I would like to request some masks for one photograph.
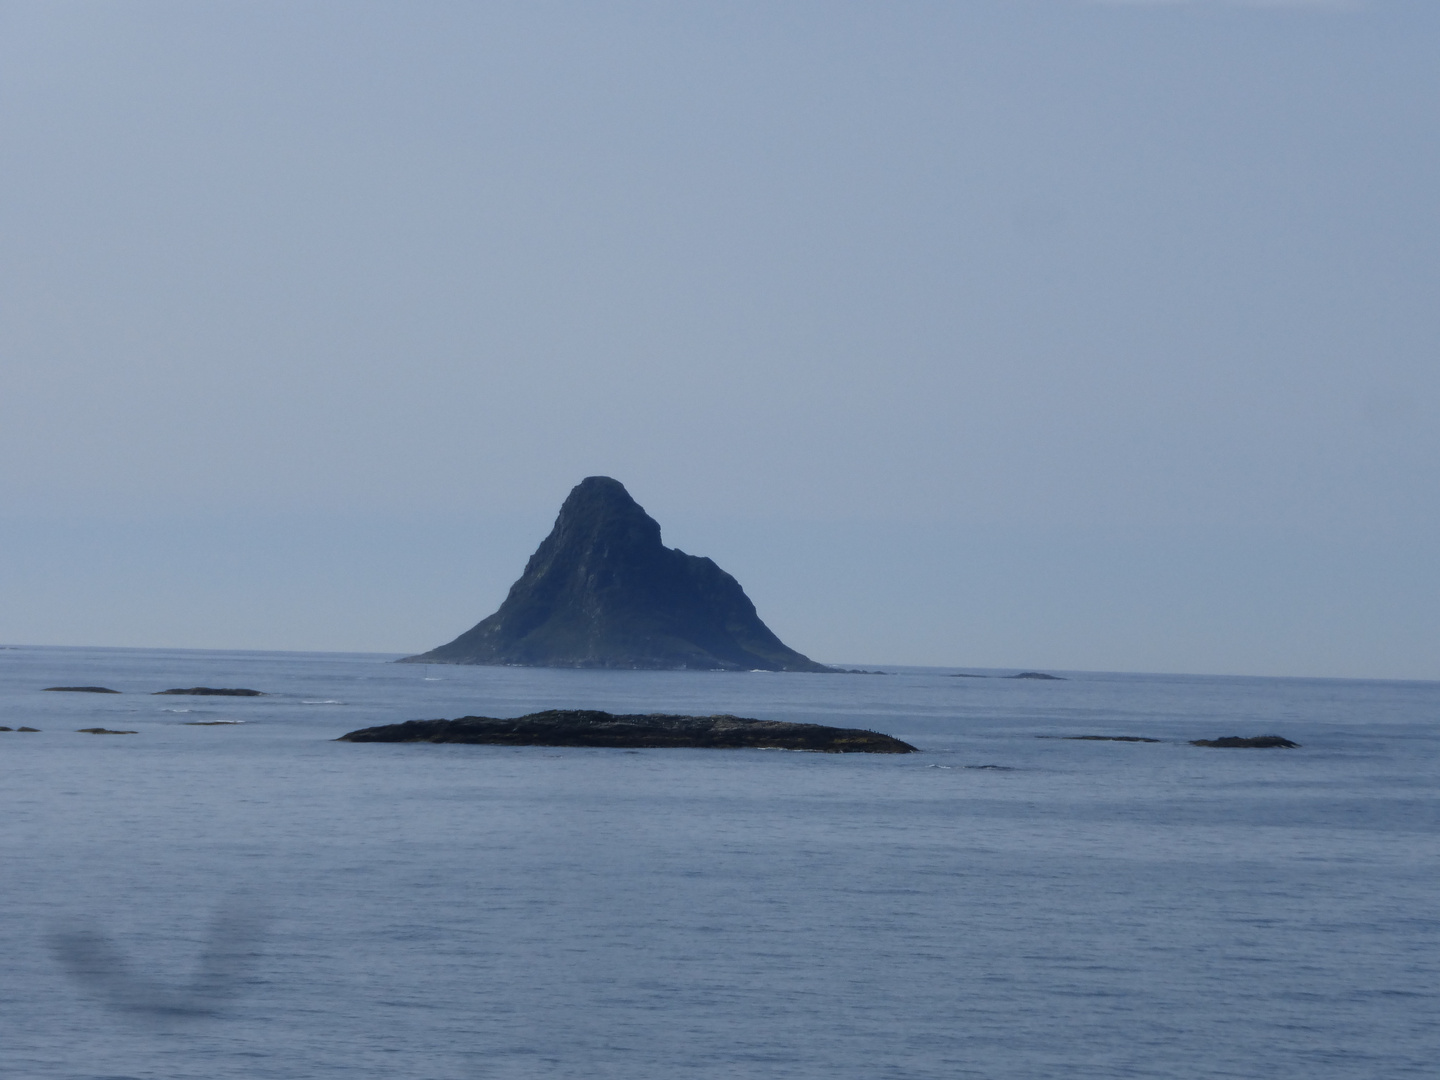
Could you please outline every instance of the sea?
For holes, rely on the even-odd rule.
[[[587,1080],[995,1080],[1161,1078],[1360,1080],[1440,1076],[1440,683],[1059,672],[1055,681],[955,677],[955,669],[886,668],[884,674],[642,672],[402,665],[380,655],[14,647],[0,649],[0,726],[0,754],[0,1076],[44,1080],[583,1078]],[[583,707],[619,712],[717,713],[875,729],[911,742],[922,752],[896,756],[753,750],[634,750],[343,743],[345,731],[389,722]],[[1267,733],[1297,741],[1297,749],[1209,749],[1188,740]],[[263,690],[254,698],[154,695],[198,685]],[[102,685],[120,694],[45,692],[55,685]],[[1076,741],[1077,735],[1138,736],[1158,742]]]

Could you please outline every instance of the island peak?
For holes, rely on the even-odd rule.
[[[592,475],[574,487],[562,505],[552,531],[538,547],[497,611],[449,643],[399,662],[583,668],[745,670],[821,672],[833,671],[786,646],[762,621],[739,583],[711,560],[663,546],[660,527],[615,478]]]

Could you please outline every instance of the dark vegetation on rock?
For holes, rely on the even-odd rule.
[[[638,748],[763,748],[829,752],[910,753],[917,748],[878,732],[811,724],[767,721],[725,715],[689,716],[665,714],[617,715],[595,710],[550,710],[511,719],[469,716],[453,720],[414,721],[352,731],[336,741],[384,742],[472,743],[520,746],[549,746]]]
[[[587,477],[568,494],[551,532],[533,554],[499,610],[450,643],[399,662],[590,668],[741,670],[824,672],[833,671],[786,646],[762,621],[739,583],[710,560],[663,546],[660,527],[614,478]]]
[[[59,686],[44,688],[45,691],[62,692],[73,692],[94,693],[117,694],[121,692],[112,689],[98,686]]]
[[[178,688],[157,692],[152,696],[167,695],[224,696],[252,697],[257,696],[267,696],[262,692],[252,689],[236,688],[191,687],[193,688]]]
[[[1191,745],[1207,747],[1230,748],[1298,748],[1299,744],[1276,735],[1264,735],[1250,738],[1234,737],[1226,737],[1210,740],[1191,740]]]
[[[11,732],[14,730],[7,726],[0,726],[0,732]]]
[[[136,731],[114,730],[108,729],[101,727],[78,729],[78,733],[105,734],[120,735],[137,733]]]
[[[1060,677],[1040,672],[1026,671],[1017,674],[1003,677],[1009,679],[1034,680],[1059,681],[1067,681]]]

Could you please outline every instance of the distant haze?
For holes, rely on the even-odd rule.
[[[820,661],[1440,679],[1440,6],[1431,2],[1147,3],[1002,0],[878,3],[15,2],[0,2],[0,642],[421,652],[451,639],[496,608],[573,485],[592,473],[618,477],[676,545],[733,573],[784,642]]]

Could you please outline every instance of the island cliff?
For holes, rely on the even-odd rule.
[[[663,547],[660,527],[615,479],[589,476],[570,492],[548,537],[540,544],[498,611],[448,644],[399,662],[592,668],[801,671],[833,671],[789,648],[764,624],[738,582],[709,559]]]

